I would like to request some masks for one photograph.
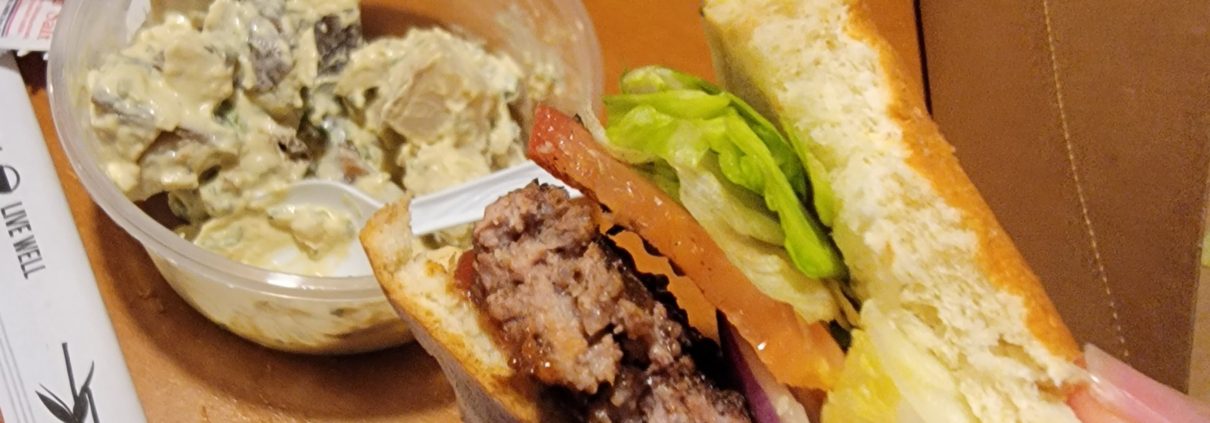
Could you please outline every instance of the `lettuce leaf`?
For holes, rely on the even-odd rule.
[[[814,197],[824,200],[815,202],[831,208],[830,191],[827,197],[817,193],[825,192],[827,184],[808,184],[808,167],[803,166],[800,156],[772,124],[740,99],[699,79],[664,68],[648,67],[632,71],[623,77],[622,95],[607,97],[604,101],[611,120],[606,129],[610,148],[618,158],[635,165],[671,167],[682,180],[685,172],[708,168],[727,182],[742,188],[762,201],[754,201],[737,198],[693,198],[687,196],[702,195],[701,190],[678,189],[680,199],[685,205],[697,201],[717,201],[749,208],[751,213],[775,214],[780,231],[771,231],[767,225],[736,225],[752,227],[740,232],[747,236],[783,248],[796,269],[809,278],[844,278],[848,274],[843,261],[828,236],[826,227],[804,206]],[[676,181],[664,180],[662,186],[667,190],[675,188]],[[720,239],[720,245],[726,250],[730,247]],[[704,218],[690,210],[700,222]],[[708,231],[712,230],[709,223],[702,222]],[[733,258],[739,267],[745,265]],[[831,209],[827,209],[830,222]]]
[[[702,166],[676,169],[680,179],[680,197],[684,206],[723,249],[729,260],[738,266],[758,290],[770,297],[790,305],[807,322],[835,320],[838,316],[839,308],[826,282],[808,277],[796,269],[783,248],[778,245],[782,235],[777,219],[760,206],[760,198],[742,188],[728,183],[717,176],[717,164],[707,157]]]
[[[807,185],[807,179],[800,161],[795,159],[795,150],[780,134],[772,124],[741,99],[701,79],[663,67],[645,67],[627,73],[622,80],[622,94],[605,98],[608,116],[624,116],[637,107],[650,106],[670,117],[686,119],[709,119],[731,111],[737,112],[769,150],[781,171],[786,175],[797,195],[804,197]]]
[[[812,194],[812,203],[815,209],[816,213],[822,224],[831,228],[837,211],[835,197],[830,185],[824,183],[826,174],[822,163],[803,147],[797,150],[800,159],[805,165],[808,178],[811,182]],[[793,135],[788,135],[793,146],[805,146],[806,144],[797,140]],[[792,134],[788,130],[786,134]]]

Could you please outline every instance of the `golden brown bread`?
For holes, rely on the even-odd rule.
[[[481,422],[517,421],[532,422],[544,420],[544,415],[556,409],[545,404],[535,383],[528,378],[518,377],[509,365],[507,353],[497,346],[489,331],[477,316],[478,311],[468,298],[457,290],[453,274],[461,251],[451,247],[431,251],[419,244],[411,232],[408,201],[391,203],[377,212],[367,223],[359,237],[370,260],[375,276],[391,303],[404,319],[420,344],[437,359],[450,382],[454,385],[464,421]]]
[[[876,30],[864,2],[835,0],[706,0],[704,11],[716,66],[724,85],[782,124],[784,130],[824,163],[840,206],[833,235],[854,275],[853,285],[861,300],[877,305],[913,343],[945,366],[955,387],[940,390],[961,406],[972,421],[1075,421],[1063,400],[1069,386],[1082,380],[1084,374],[1073,362],[1080,352],[1040,284],[963,171],[900,68],[902,63]]]
[[[1074,361],[1080,354],[1078,346],[1056,310],[1038,278],[1029,267],[953,154],[953,148],[946,140],[928,114],[923,99],[917,95],[890,45],[881,37],[865,1],[855,1],[853,9],[854,17],[850,22],[850,30],[853,35],[878,50],[891,94],[888,112],[906,132],[904,139],[915,141],[910,147],[913,154],[909,158],[910,165],[927,178],[945,201],[964,212],[967,225],[976,232],[980,245],[978,258],[980,265],[997,285],[1023,298],[1028,312],[1027,327],[1055,354]]]

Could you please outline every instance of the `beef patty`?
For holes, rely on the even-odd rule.
[[[631,257],[600,233],[592,217],[593,204],[571,201],[564,189],[534,184],[505,196],[487,208],[484,220],[474,229],[474,278],[470,283],[470,293],[475,302],[498,327],[498,339],[511,352],[513,367],[564,394],[582,419],[597,422],[678,421],[748,421],[742,397],[734,391],[720,389],[713,378],[702,373],[702,368],[719,368],[704,362],[718,360],[718,347],[687,325],[683,311],[676,307],[666,289],[666,278],[636,272]]]

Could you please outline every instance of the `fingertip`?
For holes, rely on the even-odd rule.
[[[1203,406],[1191,398],[1155,380],[1094,345],[1086,343],[1084,356],[1086,368],[1090,375],[1089,395],[1117,414],[1129,417],[1129,421],[1148,422],[1205,422],[1204,417],[1198,417],[1200,410]]]

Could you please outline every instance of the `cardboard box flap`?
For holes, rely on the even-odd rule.
[[[1100,346],[1161,381],[1182,390],[1189,385],[1194,316],[1210,139],[1210,34],[1210,8],[1199,4],[1146,4],[1121,0],[1094,2],[922,2],[920,11],[932,111],[967,171],[1032,266],[1077,338]]]

